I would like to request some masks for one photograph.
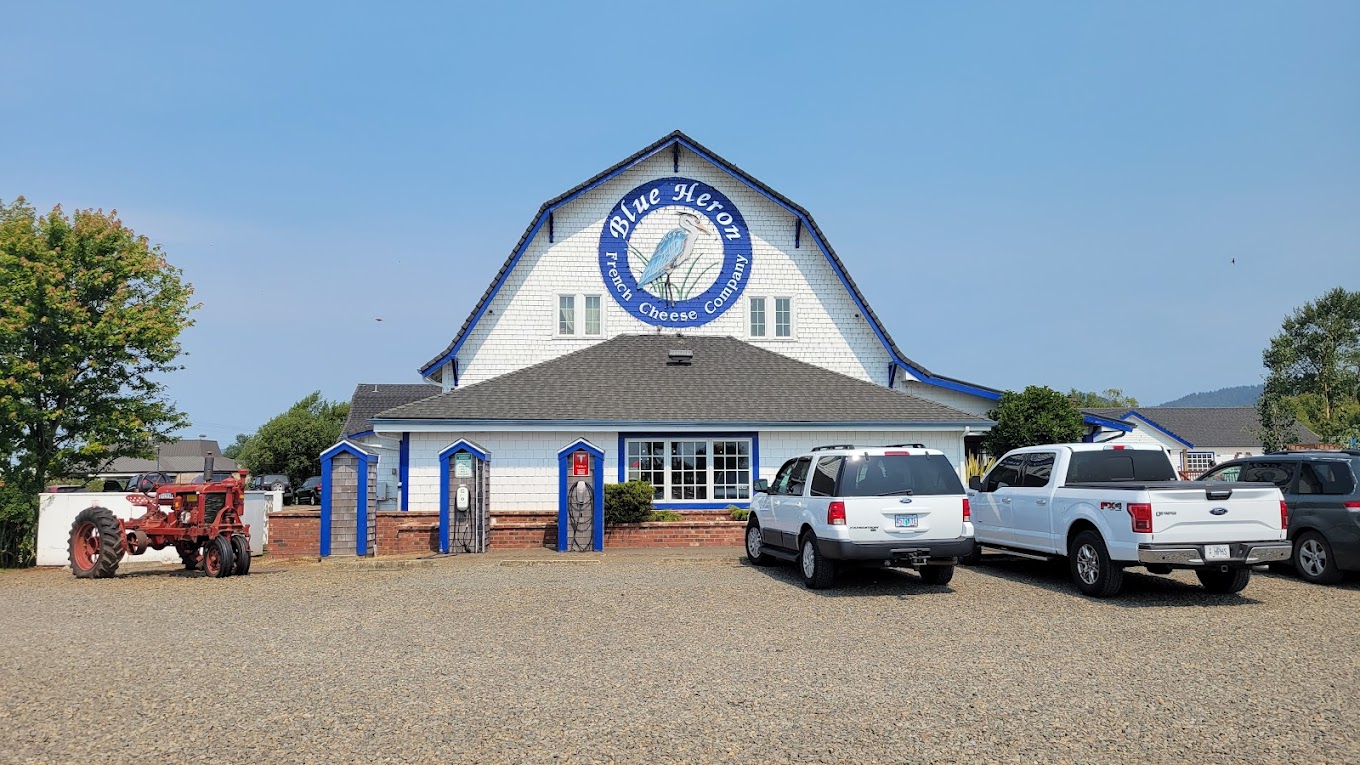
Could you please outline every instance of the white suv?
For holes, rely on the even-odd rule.
[[[768,565],[777,560],[798,560],[807,588],[831,587],[839,564],[868,563],[916,568],[925,582],[942,586],[951,580],[958,558],[974,553],[975,543],[968,498],[955,469],[943,453],[915,443],[882,447],[824,446],[785,462],[771,484],[757,480],[746,533],[746,555],[754,565]]]

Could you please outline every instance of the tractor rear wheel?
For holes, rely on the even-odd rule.
[[[220,578],[232,575],[234,560],[231,542],[224,536],[219,535],[207,541],[204,546],[203,555],[203,565],[205,573],[210,577]]]
[[[236,534],[231,536],[231,544],[233,551],[235,568],[234,573],[241,576],[248,575],[251,563],[251,555],[248,538],[241,534]]]
[[[120,524],[111,511],[101,507],[90,507],[80,512],[73,523],[68,543],[68,556],[73,574],[79,578],[108,578],[114,576],[125,551],[125,545]]]

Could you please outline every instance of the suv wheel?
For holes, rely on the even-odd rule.
[[[1072,578],[1076,586],[1084,595],[1100,598],[1111,597],[1121,590],[1124,570],[1112,562],[1102,538],[1096,531],[1086,530],[1076,535],[1069,548],[1069,565]]]
[[[763,552],[763,544],[762,533],[758,524],[753,517],[746,527],[745,539],[747,559],[752,565],[761,566],[769,566],[775,561],[771,556]]]
[[[810,589],[823,589],[832,586],[835,576],[835,562],[825,558],[820,552],[815,535],[809,532],[804,534],[800,542],[800,550],[799,563],[805,586]]]
[[[1315,531],[1307,531],[1295,539],[1293,561],[1294,567],[1300,577],[1309,582],[1323,584],[1330,584],[1338,581],[1344,576],[1337,566],[1330,545],[1322,535]]]

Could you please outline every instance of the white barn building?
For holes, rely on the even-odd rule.
[[[466,468],[453,458],[460,451],[486,457],[489,512],[496,514],[567,512],[568,479],[589,472],[597,495],[603,483],[641,478],[655,485],[657,507],[686,511],[748,505],[752,480],[772,477],[784,461],[820,443],[919,444],[939,449],[961,468],[969,440],[991,427],[985,417],[1000,391],[934,373],[901,351],[807,211],[680,132],[672,133],[543,205],[449,344],[420,368],[425,385],[359,385],[346,435],[348,442],[376,460],[377,509],[448,511],[460,500],[450,472]]]

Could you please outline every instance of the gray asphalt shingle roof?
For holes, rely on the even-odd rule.
[[[1198,447],[1260,445],[1261,439],[1257,432],[1260,426],[1259,416],[1255,407],[1135,407],[1133,411]],[[1321,437],[1301,424],[1296,424],[1300,443],[1319,443]],[[1131,410],[1127,408],[1094,408],[1085,410],[1113,418],[1120,418]]]
[[[371,419],[380,412],[438,394],[442,389],[439,385],[421,384],[358,384],[351,400],[350,411],[341,434],[346,437],[372,429]]]
[[[622,335],[578,351],[485,381],[382,412],[375,420],[427,419],[473,421],[557,421],[701,424],[784,423],[984,424],[987,420],[962,411],[798,361],[730,337],[658,335]],[[690,365],[671,364],[668,355],[672,349],[692,350],[694,359]]]
[[[223,457],[217,441],[210,439],[181,439],[158,446],[156,458],[121,457],[113,460],[100,471],[106,473],[136,473],[158,471],[173,473],[184,473],[204,470],[205,457],[210,451],[214,456],[214,471],[234,471],[240,468],[236,461]]]

